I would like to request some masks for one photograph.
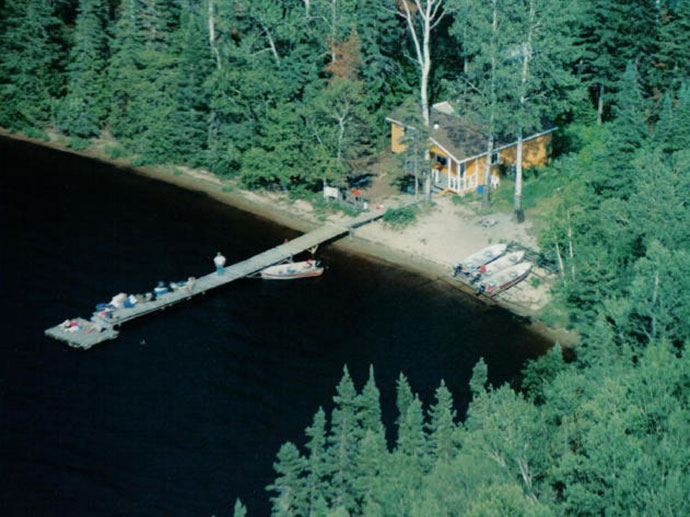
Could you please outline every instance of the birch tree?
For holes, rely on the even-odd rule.
[[[566,0],[517,0],[510,4],[515,25],[507,30],[515,36],[514,43],[505,49],[507,59],[514,59],[519,66],[519,72],[514,74],[515,82],[510,91],[515,92],[513,116],[505,118],[508,127],[517,140],[514,206],[517,222],[524,222],[524,212],[522,206],[523,174],[523,152],[525,131],[539,129],[543,119],[567,109],[567,99],[577,86],[568,66],[576,57],[574,47],[569,43],[576,20],[577,4]]]
[[[432,31],[438,26],[445,13],[442,8],[444,0],[402,0],[396,2],[398,9],[398,14],[405,20],[412,42],[414,50],[414,59],[419,72],[420,81],[419,94],[422,116],[425,126],[429,127],[429,101],[428,97],[429,81],[432,60],[431,53]]]
[[[494,151],[496,136],[503,130],[508,108],[508,99],[505,92],[510,89],[509,82],[514,72],[515,64],[506,57],[506,48],[510,45],[504,28],[505,8],[505,0],[490,0],[486,2],[475,3],[468,0],[450,0],[449,5],[453,13],[465,15],[456,19],[451,30],[456,39],[463,43],[463,53],[468,56],[463,67],[463,73],[456,85],[456,90],[462,101],[463,115],[479,128],[486,137],[487,158],[485,164],[485,179],[482,203],[482,208],[487,208],[489,199],[491,166],[491,157]]]

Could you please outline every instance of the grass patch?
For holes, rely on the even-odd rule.
[[[173,175],[178,176],[179,176],[183,175],[183,171],[180,169],[176,167],[174,167],[172,173],[173,171]]]
[[[222,187],[222,192],[227,193],[233,192],[235,187],[228,185]]]
[[[534,275],[533,274],[530,278],[530,285],[534,288],[538,288],[542,283],[542,279]]]
[[[397,209],[390,209],[386,211],[383,217],[383,222],[392,227],[399,229],[409,226],[415,223],[417,220],[419,209],[416,205],[414,206],[410,206]]]

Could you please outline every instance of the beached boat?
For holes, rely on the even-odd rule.
[[[487,264],[482,268],[481,266],[471,273],[472,278],[472,282],[476,282],[480,280],[486,279],[509,267],[513,266],[521,262],[525,255],[525,251],[517,251],[506,254]]]
[[[496,244],[487,247],[467,257],[456,264],[453,269],[453,276],[461,273],[469,275],[476,269],[495,260],[504,254],[508,244]]]
[[[262,270],[260,274],[263,279],[285,280],[321,276],[325,269],[319,265],[316,261],[310,260],[300,262],[293,262],[271,266]]]
[[[531,263],[527,262],[523,262],[509,267],[482,281],[479,286],[478,292],[489,296],[493,296],[515,285],[525,278],[529,273],[531,269]]]

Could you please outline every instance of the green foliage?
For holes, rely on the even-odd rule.
[[[2,25],[0,29],[0,120],[0,126],[16,130],[22,130],[29,127],[40,129],[51,122],[54,112],[55,97],[59,94],[63,80],[61,64],[63,60],[61,36],[62,36],[62,22],[55,17],[53,3],[46,0],[37,0],[29,2],[22,0],[6,0],[0,14]]]
[[[90,140],[77,137],[70,139],[67,145],[70,149],[73,149],[77,151],[82,151],[86,149],[92,145]]]
[[[107,113],[107,102],[105,73],[107,50],[107,35],[106,30],[107,8],[104,0],[80,0],[74,34],[75,42],[69,57],[67,93],[61,102],[58,112],[58,127],[67,134],[82,138],[98,136]]]
[[[372,374],[359,396],[346,370],[338,387],[334,414],[339,421],[350,401],[360,399],[360,407],[376,408],[363,414],[344,450],[342,440],[325,440],[326,415],[320,408],[308,430],[307,454],[303,459],[290,443],[281,448],[276,466],[280,476],[273,487],[282,497],[274,498],[273,514],[316,515],[368,515],[424,517],[428,515],[518,515],[541,516],[583,514],[643,515],[651,511],[684,516],[690,507],[686,495],[689,487],[686,455],[677,453],[689,448],[690,400],[686,397],[690,379],[690,356],[685,348],[654,341],[639,356],[623,355],[607,358],[598,365],[566,364],[558,345],[526,369],[524,379],[527,399],[507,386],[487,388],[487,366],[480,360],[470,382],[473,398],[464,423],[456,424],[451,394],[442,382],[425,424],[423,405],[402,375],[398,381],[399,437],[392,451],[379,439],[378,396]],[[344,492],[333,489],[339,474],[332,460],[354,445],[352,482]],[[297,501],[312,501],[310,506],[300,507]],[[364,433],[361,422],[372,422]],[[302,482],[300,493],[293,491]]]
[[[50,141],[50,136],[44,131],[40,129],[32,127],[27,127],[23,129],[23,132],[27,137],[42,140],[46,142]]]
[[[242,504],[241,500],[238,498],[235,503],[233,513],[233,517],[246,517],[247,513],[246,507]]]
[[[112,159],[124,158],[128,157],[131,153],[124,147],[119,145],[107,145],[104,150],[107,156]]]
[[[395,209],[388,209],[383,216],[383,221],[387,224],[395,228],[400,229],[411,225],[416,222],[419,209],[416,205]]]

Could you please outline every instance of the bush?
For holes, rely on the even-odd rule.
[[[29,138],[40,139],[48,142],[50,139],[49,135],[44,131],[32,127],[28,127],[23,130],[24,134]]]
[[[387,210],[383,217],[383,221],[390,226],[397,228],[402,228],[410,225],[416,222],[419,209],[417,206],[408,206],[403,208]]]
[[[107,156],[111,159],[124,158],[130,155],[129,151],[123,147],[118,145],[109,145],[105,147],[105,152]]]
[[[73,137],[67,144],[69,148],[77,151],[81,151],[86,149],[91,146],[91,141],[77,137]]]

